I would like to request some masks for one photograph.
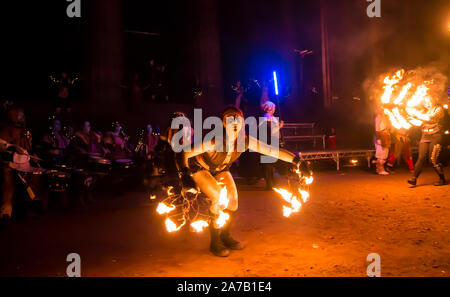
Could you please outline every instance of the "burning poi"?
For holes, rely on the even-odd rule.
[[[185,211],[175,222],[169,216],[166,220],[166,227],[168,231],[179,231],[189,220],[193,230],[200,231],[209,226],[211,239],[210,250],[215,256],[224,257],[229,255],[231,250],[239,250],[243,248],[242,244],[231,236],[231,228],[235,220],[238,207],[238,196],[237,189],[230,171],[231,164],[239,158],[243,151],[249,149],[274,158],[293,164],[299,178],[306,185],[312,183],[312,178],[309,174],[309,170],[303,175],[298,168],[303,164],[299,157],[283,149],[272,147],[250,136],[245,135],[244,124],[244,116],[241,110],[231,105],[222,112],[222,120],[225,138],[223,145],[223,150],[217,150],[215,139],[196,145],[192,150],[184,150],[176,155],[177,166],[180,171],[180,177],[183,188],[181,196],[187,197],[188,193],[196,195],[200,192],[206,196],[210,202],[208,218],[187,218]],[[285,207],[285,215],[299,211],[302,202],[306,202],[309,195],[301,185],[297,187],[299,195],[289,195],[282,190],[289,205]],[[160,214],[171,214],[177,207],[172,201],[182,198],[169,196],[165,202],[161,202],[157,209]],[[187,198],[183,199],[182,208],[200,208],[199,201],[196,197],[191,199]],[[241,152],[238,148],[238,140],[243,134],[246,148]]]

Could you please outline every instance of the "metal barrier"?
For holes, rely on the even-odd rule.
[[[326,148],[326,135],[322,134],[316,135],[314,133],[315,123],[285,123],[282,129],[283,137],[284,142],[300,142],[306,140],[313,140],[313,147],[316,147],[316,140],[321,138],[324,151]],[[302,130],[307,130],[307,133],[298,134]],[[292,133],[284,133],[288,131],[292,131]]]
[[[298,154],[301,160],[305,161],[322,160],[330,159],[336,162],[338,172],[340,169],[340,163],[341,159],[346,158],[366,158],[369,169],[371,166],[371,160],[375,154],[375,150],[365,150],[341,150],[327,151],[305,152],[299,152]],[[417,153],[418,149],[417,147],[411,148],[411,153]]]

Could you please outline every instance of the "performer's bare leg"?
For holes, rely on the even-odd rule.
[[[217,180],[212,176],[210,172],[206,170],[202,170],[192,174],[192,177],[202,193],[203,193],[211,200],[210,217],[209,227],[210,231],[210,251],[215,255],[221,257],[227,257],[230,252],[225,246],[222,242],[220,238],[220,230],[216,227],[214,222],[219,214],[218,202],[220,195],[221,187],[217,184]]]
[[[217,183],[217,181],[208,170],[202,170],[192,174],[192,177],[196,184],[199,188],[201,192],[205,194],[211,201],[211,205],[210,212],[215,215],[219,215],[218,202],[220,195],[221,187]]]
[[[211,252],[217,256],[224,257],[228,256],[230,252],[229,249],[242,249],[241,244],[230,237],[230,230],[235,218],[236,211],[238,207],[237,190],[233,178],[229,172],[223,172],[214,177],[208,170],[202,170],[191,175],[202,193],[204,193],[211,201],[211,206],[210,211],[211,215],[210,222],[211,243],[210,248]],[[222,233],[214,223],[215,219],[219,214],[219,210],[218,203],[222,186],[218,185],[218,181],[222,183],[226,186],[228,195],[229,203],[227,208],[224,212],[228,213],[230,217],[226,225],[222,227]]]
[[[235,220],[238,207],[238,195],[236,186],[233,177],[229,171],[225,171],[217,175],[216,179],[221,182],[225,185],[227,190],[229,202],[228,206],[225,212],[229,214],[230,217],[225,226],[223,226],[221,232],[220,237],[222,241],[226,247],[232,250],[239,250],[244,249],[240,242],[232,238],[230,232]]]
[[[229,171],[225,171],[216,175],[216,179],[220,182],[222,182],[226,187],[228,195],[229,203],[227,209],[227,210],[232,211],[237,211],[238,207],[238,195],[236,186],[233,178],[230,172]]]

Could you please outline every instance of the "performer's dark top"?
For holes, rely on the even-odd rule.
[[[224,171],[228,171],[233,163],[239,158],[242,153],[248,149],[249,145],[249,140],[247,136],[245,136],[245,146],[243,149],[237,146],[237,141],[234,145],[234,149],[228,153],[226,149],[226,144],[224,140],[222,152],[215,151],[211,152],[206,152],[189,159],[188,163],[190,168],[193,173],[203,170],[207,170],[213,174],[217,174]]]
[[[442,135],[444,131],[443,132],[444,110],[440,107],[436,115],[429,122],[425,123],[424,124],[422,128],[422,137],[421,142],[429,142],[435,136]]]

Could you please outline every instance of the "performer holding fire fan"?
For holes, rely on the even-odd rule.
[[[242,245],[231,236],[230,230],[235,220],[236,214],[238,207],[238,198],[237,189],[229,169],[232,163],[237,160],[243,151],[250,149],[259,153],[291,163],[297,168],[302,164],[299,157],[285,150],[271,147],[250,136],[245,136],[244,123],[244,116],[242,111],[234,106],[230,106],[225,109],[222,114],[222,120],[224,128],[224,138],[223,149],[219,151],[214,140],[198,145],[194,145],[195,149],[185,150],[176,154],[177,165],[180,171],[180,175],[184,189],[195,187],[189,180],[193,180],[198,187],[211,201],[209,226],[211,238],[210,250],[215,256],[224,257],[228,256],[231,250],[238,250],[242,249]],[[217,182],[223,183],[226,187],[229,202],[225,210],[220,204],[219,200],[221,189]],[[225,225],[220,230],[216,222],[218,215],[222,210],[229,215],[229,219]],[[245,138],[245,150],[239,149],[238,136],[240,140],[243,134]]]
[[[434,186],[442,186],[448,184],[445,178],[441,155],[444,149],[442,144],[443,134],[444,133],[443,129],[444,109],[440,106],[432,108],[432,113],[429,121],[424,122],[422,129],[422,136],[419,145],[419,156],[415,166],[413,177],[407,182],[415,187],[417,179],[420,175],[426,162],[427,155],[435,171],[439,177],[439,181]]]

